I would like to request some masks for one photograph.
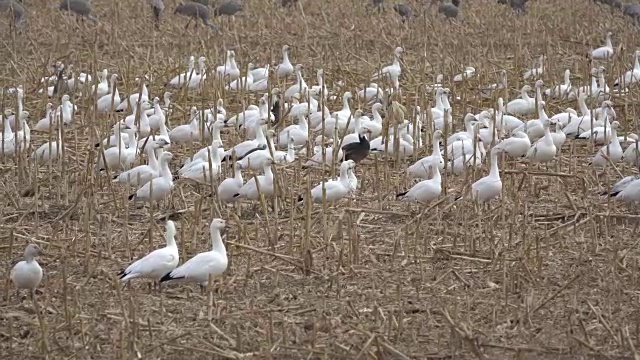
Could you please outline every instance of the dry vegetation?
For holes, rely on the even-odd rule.
[[[68,151],[63,163],[37,169],[23,158],[0,163],[0,266],[8,272],[28,241],[40,244],[47,253],[38,260],[46,272],[38,297],[39,315],[28,297],[17,299],[9,281],[3,284],[0,312],[0,352],[2,358],[157,358],[384,359],[639,358],[640,336],[638,300],[639,251],[635,210],[599,198],[595,193],[633,170],[620,165],[600,175],[586,165],[594,146],[568,140],[557,160],[541,171],[523,164],[501,163],[504,188],[502,198],[483,210],[463,202],[452,203],[452,195],[487,172],[487,167],[465,177],[444,177],[445,197],[425,208],[396,202],[394,194],[410,185],[401,172],[408,164],[390,162],[371,156],[355,169],[362,184],[357,197],[326,208],[293,205],[296,196],[321,179],[322,173],[301,171],[301,162],[276,168],[278,214],[246,203],[241,210],[221,207],[206,187],[179,181],[170,203],[154,211],[128,203],[129,190],[90,170],[97,153],[92,145],[106,134],[118,116],[95,116],[87,99],[75,99],[80,109],[73,127],[64,133]],[[494,82],[500,68],[508,70],[511,99],[523,83],[519,76],[540,53],[549,58],[544,79],[548,87],[560,81],[565,68],[571,69],[573,84],[587,84],[590,65],[584,54],[601,44],[606,30],[612,30],[619,55],[607,66],[609,83],[628,67],[637,44],[637,30],[620,14],[582,0],[542,0],[532,2],[528,16],[516,17],[493,1],[468,1],[461,20],[450,22],[430,14],[403,26],[393,14],[369,15],[364,7],[337,0],[303,1],[304,12],[285,13],[268,1],[246,1],[245,16],[221,23],[225,33],[217,36],[202,26],[184,31],[186,20],[171,15],[173,4],[169,1],[161,31],[154,31],[150,9],[141,1],[93,1],[100,25],[82,24],[29,0],[28,30],[22,35],[4,34],[0,51],[0,85],[25,85],[26,108],[37,122],[48,100],[37,92],[38,81],[57,59],[93,74],[104,68],[122,75],[121,93],[137,92],[132,79],[149,71],[154,77],[149,93],[162,95],[164,82],[183,70],[188,55],[206,55],[209,67],[221,65],[225,49],[234,49],[241,66],[279,61],[282,44],[292,45],[292,63],[304,63],[307,82],[315,84],[315,69],[323,67],[329,85],[342,79],[350,92],[368,82],[368,76],[390,60],[394,47],[403,46],[402,104],[431,108],[432,97],[419,87],[439,73],[454,75],[470,64],[480,71],[478,77],[461,86],[452,85],[454,119],[458,125],[465,113],[493,106],[492,100],[480,98],[476,87]],[[115,275],[119,269],[162,243],[164,217],[168,212],[176,222],[182,261],[209,247],[207,226],[212,216],[228,219],[226,238],[231,264],[210,293],[202,296],[193,285],[171,284],[159,295],[140,280],[123,289]],[[220,83],[208,82],[202,95],[176,93],[171,126],[186,122],[190,105],[211,105],[222,97],[230,115],[261,95],[221,93]],[[637,91],[622,99],[613,100],[624,132],[636,132]],[[175,147],[173,168],[195,150]],[[549,100],[550,113],[576,104]],[[237,134],[225,129],[225,147],[238,142]],[[1,108],[15,107],[14,97],[4,95]],[[40,146],[49,135],[32,135],[32,146]],[[427,144],[418,157],[429,152],[430,134],[424,134]],[[34,197],[19,196],[30,189]]]

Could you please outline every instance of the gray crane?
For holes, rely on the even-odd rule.
[[[197,25],[198,19],[201,19],[204,25],[217,32],[218,31],[218,27],[210,22],[210,15],[208,7],[199,3],[191,2],[181,3],[177,5],[174,11],[174,14],[179,14],[191,18],[184,28],[188,28],[188,27],[192,20],[195,20]]]
[[[16,30],[20,31],[24,23],[25,15],[25,9],[21,4],[14,0],[0,0],[0,13],[6,13],[12,16],[13,21],[12,22],[12,26],[15,26]]]
[[[459,12],[459,7],[453,4],[451,0],[443,0],[441,4],[439,5],[438,9],[438,13],[444,14],[443,15],[447,18],[455,18],[458,16]],[[456,4],[460,5],[460,1],[458,0]]]
[[[164,11],[165,7],[163,0],[148,0],[152,9],[154,16],[156,29],[159,29],[161,16]]]
[[[59,7],[60,10],[74,13],[78,17],[83,20],[86,18],[94,22],[98,21],[97,17],[91,13],[92,9],[91,3],[87,0],[61,0]]]
[[[215,7],[214,12],[214,16],[234,16],[238,12],[242,11],[243,7],[242,3],[234,0],[227,0]]]

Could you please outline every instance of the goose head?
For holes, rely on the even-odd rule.
[[[162,138],[158,138],[154,141],[153,146],[154,149],[158,149],[163,148],[170,144],[165,138],[161,137]]]
[[[402,55],[404,51],[405,50],[401,47],[396,47],[395,51],[394,52],[394,53],[396,57],[396,58],[400,58]]]

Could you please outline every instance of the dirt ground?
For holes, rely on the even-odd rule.
[[[356,197],[328,207],[295,205],[296,197],[325,176],[318,171],[301,170],[301,162],[276,167],[278,212],[247,202],[241,208],[220,206],[208,187],[179,180],[170,202],[153,210],[127,202],[131,190],[91,171],[97,152],[93,146],[122,115],[97,115],[90,109],[91,99],[75,98],[79,110],[72,128],[65,131],[66,157],[62,163],[37,168],[23,157],[0,162],[0,266],[5,279],[0,288],[0,354],[2,358],[99,359],[455,359],[637,359],[640,345],[638,210],[598,196],[598,192],[635,170],[621,164],[600,174],[586,165],[596,147],[569,139],[555,162],[540,168],[525,163],[502,162],[503,195],[484,209],[452,198],[488,170],[487,166],[467,176],[445,176],[443,198],[425,207],[396,201],[394,194],[412,185],[402,172],[407,165],[430,152],[431,134],[423,134],[427,145],[413,158],[398,163],[372,155],[355,169],[361,185]],[[307,83],[316,85],[315,70],[323,68],[329,89],[335,89],[339,98],[328,107],[339,110],[342,91],[357,91],[380,66],[389,64],[396,45],[404,48],[401,102],[409,109],[433,107],[433,96],[422,87],[442,72],[452,92],[453,119],[460,129],[464,114],[493,106],[497,98],[482,98],[477,87],[494,83],[501,68],[508,71],[509,99],[513,99],[524,82],[521,75],[539,55],[546,54],[545,85],[557,85],[568,67],[574,86],[589,83],[587,51],[603,44],[605,32],[612,31],[617,56],[605,65],[609,84],[632,64],[632,54],[638,47],[637,29],[619,13],[584,0],[531,0],[529,15],[519,16],[490,0],[466,1],[460,19],[449,21],[435,14],[435,7],[404,25],[392,11],[373,15],[357,2],[300,0],[304,8],[284,11],[273,1],[245,1],[244,16],[214,20],[224,30],[219,36],[202,26],[185,30],[186,19],[173,15],[174,2],[169,0],[160,31],[154,31],[151,11],[144,1],[93,1],[100,24],[81,23],[33,0],[27,0],[28,26],[22,35],[12,35],[2,22],[0,86],[24,85],[32,125],[42,117],[48,98],[37,93],[39,80],[57,59],[92,74],[106,68],[121,75],[120,94],[138,91],[133,78],[150,73],[150,93],[162,96],[165,82],[182,71],[188,55],[206,56],[209,69],[222,64],[225,49],[234,49],[240,65],[279,63],[281,45],[290,44],[292,63],[304,63]],[[133,260],[162,245],[166,213],[177,223],[181,261],[209,248],[208,225],[213,216],[228,219],[225,235],[230,267],[204,296],[195,285],[169,283],[160,294],[142,280],[123,288],[115,275]],[[18,299],[7,275],[29,241],[40,244],[46,253],[38,259],[46,274],[36,299],[40,314],[24,292]],[[170,126],[186,123],[190,106],[212,105],[221,97],[230,115],[262,94],[230,94],[210,80],[201,94],[176,92]],[[613,102],[624,133],[637,132],[638,90]],[[467,66],[474,66],[480,75],[459,86],[448,81]],[[173,170],[202,144],[189,148],[173,147]],[[548,100],[549,113],[556,113],[576,102]],[[224,129],[225,148],[239,141],[234,131]],[[49,140],[47,134],[32,134],[34,148]],[[15,96],[3,95],[2,108],[15,108]],[[371,110],[356,100],[351,106]]]

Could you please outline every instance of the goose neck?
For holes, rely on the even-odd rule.
[[[169,161],[167,158],[163,158],[161,162],[161,166],[162,178],[170,182],[172,182],[172,175],[169,166]]]
[[[226,256],[226,249],[221,236],[220,230],[217,228],[212,227],[210,230],[210,233],[212,245],[212,251]]]
[[[157,170],[159,169],[159,164],[156,155],[156,150],[148,142],[146,150],[150,167]]]
[[[348,175],[349,167],[342,167],[340,170],[340,181],[343,185],[346,184],[348,184],[344,186],[348,187],[349,179]]]
[[[490,176],[494,178],[499,178],[498,158],[498,153],[494,151],[494,152],[491,153],[491,161]]]

